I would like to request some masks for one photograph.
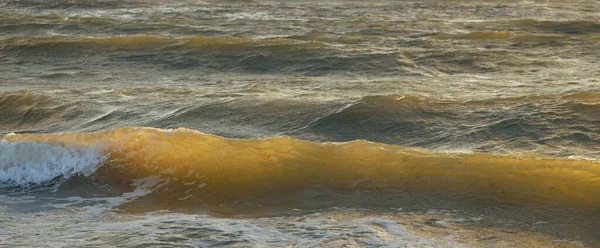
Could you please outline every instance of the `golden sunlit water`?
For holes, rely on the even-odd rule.
[[[500,247],[597,247],[600,243],[600,69],[600,5],[593,1],[293,1],[200,1],[90,0],[72,1],[0,0],[0,224],[0,247]]]

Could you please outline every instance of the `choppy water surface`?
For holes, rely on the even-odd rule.
[[[0,1],[0,246],[75,247],[115,246],[122,247],[174,246],[179,247],[231,246],[238,247],[382,247],[594,247],[600,245],[600,69],[600,5],[592,1],[166,1]]]

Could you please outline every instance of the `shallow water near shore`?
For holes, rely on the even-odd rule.
[[[600,244],[600,101],[600,9],[594,1],[306,1],[106,1],[102,0],[64,1],[0,0],[0,224],[0,246],[55,247],[213,247],[594,247]]]

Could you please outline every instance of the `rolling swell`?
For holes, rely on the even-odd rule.
[[[402,59],[397,52],[385,52],[357,51],[349,53],[319,41],[307,41],[288,38],[275,38],[255,39],[230,36],[188,36],[182,37],[147,35],[122,35],[118,36],[83,37],[69,36],[13,37],[4,40],[4,53],[13,57],[15,63],[22,64],[39,63],[40,54],[44,60],[64,60],[64,64],[72,64],[76,61],[83,63],[101,63],[105,61],[116,64],[131,63],[168,69],[203,69],[207,71],[221,71],[280,74],[285,73],[296,73],[309,75],[345,74],[358,72],[370,74],[376,73],[380,75],[414,74],[409,69],[403,67],[411,65]]]
[[[16,92],[0,92],[0,113],[3,117],[0,121],[0,130],[13,130],[34,129],[43,127],[47,129],[60,122],[72,120],[73,117],[81,114],[81,110],[78,103],[59,98],[55,98],[48,95],[35,93],[27,91],[18,91]]]
[[[588,1],[444,1],[274,1],[268,0],[198,1],[12,0],[0,2],[0,117],[0,204],[0,243],[6,246],[75,246],[81,243],[180,246],[226,245],[239,246],[393,246],[428,245],[405,234],[416,229],[450,247],[449,239],[481,246],[544,243],[538,246],[591,246],[598,242],[600,144],[598,79],[598,5]]]
[[[442,153],[413,148],[360,141],[344,143],[316,143],[284,137],[261,139],[228,139],[187,129],[166,130],[147,128],[128,127],[94,133],[48,134],[13,134],[5,136],[5,142],[1,146],[4,152],[0,173],[3,184],[21,185],[43,183],[41,175],[48,181],[53,176],[69,177],[78,174],[90,175],[96,169],[95,176],[107,182],[140,184],[140,180],[151,180],[150,191],[144,198],[163,202],[189,204],[216,201],[231,201],[244,198],[276,196],[282,194],[293,194],[309,187],[322,187],[345,191],[360,190],[377,191],[385,188],[403,190],[409,189],[428,195],[457,195],[470,201],[506,201],[515,203],[584,208],[597,208],[600,203],[600,166],[595,162],[583,160],[568,160],[534,155],[506,156],[483,154],[464,154]],[[36,153],[35,159],[18,159],[30,153]],[[60,162],[51,162],[58,157]]]
[[[599,159],[600,130],[597,124],[600,119],[600,94],[594,91],[585,91],[562,95],[536,95],[508,98],[493,98],[477,100],[460,100],[408,95],[366,96],[356,100],[344,99],[325,101],[303,99],[267,98],[261,97],[261,92],[255,87],[250,89],[242,88],[239,93],[220,100],[214,99],[214,95],[195,91],[181,91],[177,89],[144,88],[113,91],[108,91],[103,95],[87,96],[83,99],[61,94],[45,94],[22,91],[0,93],[0,110],[6,117],[0,121],[3,132],[88,132],[134,125],[161,128],[185,127],[226,137],[245,138],[257,138],[281,135],[310,140],[342,142],[360,139],[390,144],[424,147],[430,149],[461,149],[477,151],[506,153],[527,151],[558,156],[579,156]]]
[[[584,92],[561,96],[546,95],[464,101],[448,100],[406,95],[384,96],[368,96],[337,112],[320,119],[311,124],[310,129],[315,133],[336,141],[348,141],[356,139],[365,139],[379,142],[435,148],[460,147],[488,152],[518,149],[535,150],[545,145],[545,151],[553,151],[553,147],[576,147],[586,150],[590,147],[600,147],[599,129],[596,123],[600,121],[598,92]],[[558,155],[570,155],[568,151],[562,151],[567,153]]]

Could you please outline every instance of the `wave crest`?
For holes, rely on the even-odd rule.
[[[317,143],[284,137],[261,139],[230,139],[186,129],[166,130],[149,128],[127,127],[95,133],[79,133],[54,135],[24,134],[8,136],[8,147],[26,146],[30,148],[24,152],[4,151],[3,169],[15,161],[20,165],[17,174],[9,179],[19,184],[45,181],[57,176],[72,175],[76,173],[89,174],[104,160],[104,168],[95,174],[111,181],[123,181],[134,182],[139,179],[158,176],[162,179],[161,188],[144,197],[153,197],[163,202],[185,202],[192,203],[211,199],[230,200],[242,197],[290,194],[309,187],[325,187],[343,190],[411,189],[424,194],[456,194],[469,197],[498,199],[524,203],[555,204],[576,207],[597,207],[600,203],[600,165],[594,161],[561,159],[535,155],[506,156],[487,154],[470,154],[442,153],[413,148],[360,141],[341,143]],[[35,145],[31,141],[43,142],[47,145]],[[97,151],[89,147],[103,147]],[[111,154],[105,161],[103,154]],[[80,148],[64,148],[71,146]]]
[[[20,186],[25,187],[36,184],[43,184],[58,178],[67,179],[75,175],[89,176],[94,174],[96,170],[108,157],[97,149],[90,147],[72,147],[56,144],[44,143],[40,143],[33,141],[12,142],[8,143],[4,141],[0,145],[0,185],[9,186]]]

